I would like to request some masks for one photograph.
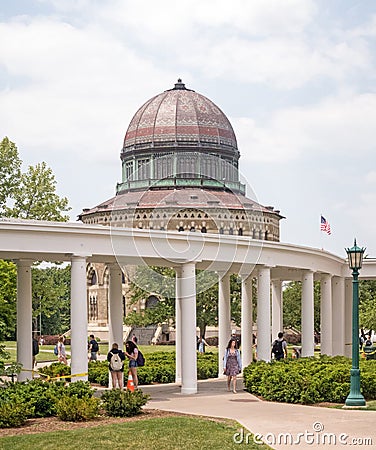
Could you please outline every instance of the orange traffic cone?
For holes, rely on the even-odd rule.
[[[134,392],[134,387],[133,378],[131,373],[129,370],[127,385],[127,390],[131,390],[129,391]]]

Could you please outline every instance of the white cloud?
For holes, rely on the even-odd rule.
[[[332,97],[310,107],[290,108],[277,111],[261,124],[249,118],[236,118],[232,120],[238,139],[239,148],[243,157],[250,160],[268,162],[279,162],[303,157],[305,154],[321,156],[336,156],[342,159],[350,155],[366,156],[374,154],[376,146],[374,138],[374,125],[376,121],[376,94],[347,94],[343,97]]]
[[[365,180],[367,184],[375,184],[376,186],[376,170],[373,170],[369,172],[365,175]]]

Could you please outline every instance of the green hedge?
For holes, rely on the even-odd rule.
[[[137,372],[139,381],[139,385],[146,385],[154,383],[171,383],[175,381],[175,352],[155,352],[145,355],[145,366],[138,368]],[[197,359],[197,373],[198,379],[216,378],[218,375],[218,355],[210,352],[202,354],[198,354]],[[89,373],[88,378],[91,383],[96,383],[104,386],[108,386],[108,361],[97,362],[89,362]],[[127,373],[127,368],[124,372]]]
[[[301,358],[296,360],[290,359],[268,363],[262,362],[253,363],[244,369],[244,384],[247,391],[268,400],[292,403],[311,404],[323,402],[343,403],[350,391],[350,376],[351,360],[344,357],[330,357],[324,356],[318,359],[314,357],[308,358]],[[360,361],[361,375],[361,389],[364,396],[367,400],[376,399],[376,361]]]

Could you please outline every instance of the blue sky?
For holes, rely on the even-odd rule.
[[[241,171],[263,205],[272,205],[287,218],[281,222],[281,240],[328,250],[345,257],[344,247],[351,246],[354,236],[370,256],[376,257],[376,157],[375,146],[376,101],[375,76],[376,1],[370,0],[357,1],[271,0],[192,0],[184,3],[171,0],[147,1],[109,0],[54,0],[26,1],[2,2],[0,14],[0,138],[7,136],[16,143],[25,166],[45,160],[56,175],[59,194],[68,197],[72,206],[71,219],[75,220],[83,208],[93,206],[113,196],[116,183],[121,180],[120,150],[127,127],[134,113],[149,98],[171,87],[180,76],[188,87],[208,97],[221,108],[230,119],[238,139]],[[332,236],[327,236],[318,230],[321,212],[332,226]]]

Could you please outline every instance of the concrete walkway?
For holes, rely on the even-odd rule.
[[[274,449],[285,449],[289,447],[296,447],[301,449],[346,447],[356,445],[363,448],[376,448],[376,411],[369,411],[349,410],[286,404],[262,401],[243,390],[242,381],[238,381],[238,393],[227,392],[226,381],[221,379],[206,381],[200,381],[198,385],[198,393],[194,395],[181,395],[179,386],[175,384],[163,385],[141,386],[142,391],[151,395],[151,399],[148,403],[147,408],[191,414],[233,419],[239,422],[243,429],[235,438],[236,442],[246,444],[246,435],[248,430],[253,433],[258,441],[262,439]],[[250,437],[248,442],[254,442]],[[230,441],[235,437],[229,436]]]

